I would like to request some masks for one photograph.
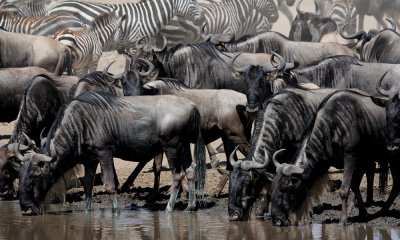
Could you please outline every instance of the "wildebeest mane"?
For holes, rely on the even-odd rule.
[[[341,55],[330,57],[314,65],[308,65],[302,68],[296,69],[291,72],[295,77],[295,83],[307,82],[311,80],[317,85],[321,87],[330,88],[334,88],[337,86],[338,82],[342,80],[342,76],[346,75],[350,70],[351,65],[355,65],[362,66],[362,65],[356,58],[349,56]],[[306,77],[302,76],[306,74]]]
[[[72,99],[75,93],[77,86],[81,83],[87,83],[87,84],[96,86],[101,87],[106,87],[112,94],[117,95],[119,95],[118,94],[115,88],[115,85],[113,85],[113,81],[112,77],[105,74],[103,72],[95,71],[85,76],[78,81],[77,84],[70,89],[70,99]]]
[[[277,53],[281,55],[286,59],[290,59],[287,55],[282,53],[286,50],[282,48],[282,40],[292,41],[280,33],[276,32],[265,32],[256,34],[243,36],[243,37],[237,40],[233,40],[225,44],[229,51],[239,51],[237,50],[248,52],[257,52],[272,53],[273,51],[277,51]]]
[[[122,101],[119,97],[112,93],[108,92],[93,91],[89,91],[81,94],[73,99],[72,101],[77,101],[90,104],[91,105],[106,111],[109,110],[119,110],[127,106],[127,104],[123,102]]]
[[[169,49],[165,50],[165,52],[161,53],[166,61],[168,61],[172,59],[175,54],[185,49],[189,49],[192,55],[193,60],[194,59],[200,59],[205,56],[210,56],[213,58],[217,58],[223,60],[220,56],[221,52],[215,47],[215,45],[208,43],[200,43],[196,44],[179,44]]]

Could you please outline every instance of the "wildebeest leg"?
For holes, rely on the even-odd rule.
[[[351,188],[355,195],[357,202],[359,210],[359,214],[360,218],[365,220],[368,215],[366,208],[363,201],[359,187],[363,176],[368,170],[367,168],[372,165],[370,164],[366,164],[366,167],[360,166],[363,164],[358,164],[355,169],[357,170],[353,173],[353,176],[351,184]],[[349,212],[348,209],[345,211]]]
[[[351,155],[347,155],[344,159],[344,165],[343,180],[342,184],[340,188],[340,195],[342,202],[342,208],[340,220],[340,224],[342,225],[346,225],[347,223],[347,219],[348,197],[352,179],[354,170],[355,168],[355,158]]]
[[[216,197],[220,196],[221,193],[227,182],[229,178],[229,173],[232,169],[232,167],[229,160],[227,160],[227,163],[226,170],[222,175],[220,181],[217,186],[213,191],[214,196]],[[231,154],[235,147],[233,143],[226,138],[225,136],[221,136],[221,140],[222,139],[225,151],[226,159],[229,159],[230,154]],[[235,153],[234,157],[236,161],[237,159],[237,157]]]
[[[373,194],[374,178],[375,174],[376,166],[375,162],[372,162],[372,161],[368,163],[366,167],[365,172],[367,180],[367,193],[365,206],[371,206],[373,203]]]
[[[176,149],[172,147],[167,147],[165,148],[164,149],[164,153],[165,153],[168,160],[169,166],[171,170],[173,177],[172,189],[171,191],[169,200],[165,211],[168,212],[172,212],[181,186],[181,174],[180,174],[182,166],[180,162],[178,160],[178,154]]]
[[[112,208],[115,209],[117,208],[117,205],[115,180],[117,176],[115,171],[114,164],[112,156],[112,151],[108,149],[97,150],[97,159],[100,163],[100,166],[103,174],[104,180],[104,186],[106,190],[107,193],[111,195],[113,200],[112,204]]]
[[[209,154],[210,159],[211,163],[211,167],[214,168],[216,168],[218,165],[220,161],[217,157],[218,151],[214,148],[210,145],[212,144],[207,144],[206,147]]]
[[[161,168],[162,168],[163,153],[160,154],[154,158],[153,166],[154,178],[153,192],[149,199],[150,202],[154,202],[157,198],[159,193],[160,179]]]
[[[94,182],[94,178],[96,171],[96,170],[98,163],[96,162],[91,162],[89,163],[84,165],[85,169],[85,174],[83,178],[82,179],[82,184],[84,189],[85,195],[85,204],[84,209],[86,212],[90,210],[91,209],[92,201],[93,188]]]
[[[374,217],[378,217],[385,213],[390,207],[399,194],[400,192],[400,164],[399,159],[395,159],[390,162],[390,169],[393,183],[391,191],[389,196],[381,210],[379,210],[375,215],[374,213]]]
[[[140,173],[147,163],[148,162],[143,161],[141,163],[140,161],[134,170],[127,179],[124,183],[121,188],[121,192],[125,192],[129,191],[130,186],[131,186],[138,175]]]

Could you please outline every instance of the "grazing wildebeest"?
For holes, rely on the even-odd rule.
[[[383,86],[391,86],[396,85],[400,76],[400,67],[396,64],[371,63],[359,61],[358,59],[347,56],[332,56],[314,65],[306,66],[290,70],[283,74],[283,78],[290,84],[307,83],[313,83],[324,88],[336,88],[340,89],[357,88],[372,95],[380,95],[376,88],[376,87],[381,78]]]
[[[229,203],[228,207],[229,217],[230,221],[236,221],[247,220],[250,215],[250,211],[253,204],[260,195],[263,188],[270,188],[270,182],[268,179],[268,172],[273,172],[271,165],[271,161],[273,153],[278,150],[284,148],[288,149],[285,156],[286,162],[294,153],[300,143],[301,137],[309,121],[313,119],[319,105],[324,98],[335,90],[331,89],[305,90],[293,88],[288,88],[280,91],[267,100],[264,104],[265,106],[259,111],[252,137],[250,149],[245,160],[236,161],[229,160],[234,167],[230,174],[229,187]],[[256,214],[261,215],[268,211],[268,200],[270,196],[266,196],[263,207]]]
[[[58,116],[48,136],[52,135],[51,141],[47,142],[51,150],[51,157],[41,154],[34,154],[25,159],[20,171],[20,206],[23,215],[35,215],[41,213],[40,209],[51,187],[68,171],[72,169],[78,164],[83,164],[85,168],[84,186],[86,199],[85,209],[89,209],[91,204],[93,177],[99,162],[102,169],[106,189],[108,193],[115,194],[113,157],[136,161],[147,161],[164,151],[168,159],[173,175],[173,189],[166,210],[167,212],[172,211],[180,186],[181,171],[185,172],[189,185],[189,203],[186,210],[194,210],[196,206],[194,191],[196,173],[200,188],[204,188],[204,175],[194,171],[204,168],[205,161],[204,154],[204,144],[201,137],[200,128],[200,116],[196,107],[187,99],[175,96],[148,96],[118,97],[106,92],[94,92],[90,91],[82,94],[75,98]],[[196,162],[192,161],[189,141],[196,138]]]
[[[338,55],[346,55],[356,57],[356,52],[345,46],[338,43],[330,42],[323,43],[317,42],[299,42],[291,40],[279,33],[271,31],[254,35],[246,36],[236,41],[232,41],[224,43],[219,43],[220,47],[229,52],[241,52],[239,51],[258,53],[266,53],[271,54],[275,52],[283,57],[286,61],[295,62],[301,65],[307,65],[321,61],[331,56]]]
[[[0,44],[1,48],[0,55],[0,67],[4,68],[15,67],[20,67],[35,66],[44,68],[51,72],[58,75],[62,75],[64,71],[67,71],[70,76],[71,70],[72,57],[70,49],[66,46],[49,37],[41,36],[37,36],[25,34],[8,32],[4,30],[0,30]]]
[[[272,188],[271,209],[272,220],[274,225],[295,225],[308,214],[311,202],[318,195],[323,193],[322,189],[326,186],[326,174],[330,166],[340,169],[344,169],[342,184],[339,191],[342,202],[342,209],[340,219],[340,224],[347,224],[347,216],[348,196],[350,188],[354,191],[359,204],[363,204],[361,195],[359,191],[359,185],[363,174],[372,162],[387,163],[390,157],[386,148],[385,136],[386,134],[385,109],[377,106],[372,102],[371,97],[352,90],[340,90],[325,98],[319,107],[316,116],[303,135],[300,145],[291,164],[280,164],[275,158],[281,151],[275,152],[272,159],[277,169]],[[368,214],[364,207],[359,209],[360,217],[365,219]]]
[[[400,54],[399,41],[400,43],[400,36],[395,29],[386,28],[378,32],[374,31],[371,31],[367,33],[364,31],[360,31],[351,35],[346,35],[342,33],[341,34],[344,38],[353,39],[358,39],[356,49],[359,54],[362,61],[368,62],[387,63],[391,63],[395,64],[399,63],[398,55]]]

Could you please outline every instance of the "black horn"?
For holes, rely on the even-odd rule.
[[[301,17],[303,17],[305,13],[300,10],[300,7],[302,0],[301,0],[296,4],[296,8],[297,14]]]
[[[15,150],[15,154],[18,160],[22,162],[24,161],[24,157],[23,156],[20,152],[19,147],[20,149],[20,142],[18,142],[17,148]]]
[[[231,164],[233,168],[239,168],[241,164],[240,165],[240,161],[236,162],[234,158],[234,156],[239,146],[236,146],[234,150],[230,155],[229,159],[230,163]]]
[[[394,31],[396,31],[396,23],[392,20],[394,19],[390,19],[386,18],[385,20],[389,22],[391,25],[391,29]]]
[[[235,68],[234,65],[235,60],[243,53],[242,51],[238,53],[233,57],[232,57],[229,63],[228,62],[228,66],[232,67],[234,69],[239,72],[243,73],[247,72],[250,67],[250,65],[244,66],[240,68]]]
[[[107,65],[105,67],[103,70],[103,74],[107,75],[108,77],[108,74],[109,76],[108,71],[110,67],[116,60],[114,60]]]
[[[345,39],[355,39],[359,40],[363,38],[366,34],[366,32],[362,30],[359,31],[351,35],[345,35],[344,31],[348,24],[347,22],[340,30],[339,32],[341,37]]]
[[[281,167],[283,165],[279,163],[276,158],[277,156],[277,155],[286,150],[287,149],[281,149],[275,152],[274,153],[272,157],[272,158],[273,163],[277,169]]]
[[[274,60],[275,56],[277,57],[279,61],[279,65],[276,67],[278,71],[282,71],[286,66],[286,62],[284,58],[275,52],[272,52],[272,54],[270,60],[271,64],[276,61]]]
[[[382,87],[382,82],[384,78],[389,71],[387,71],[381,78],[378,83],[376,88],[379,93],[385,96],[389,96],[388,97],[394,93],[394,92],[398,90],[396,89],[393,87],[392,87],[388,90],[384,90]]]
[[[153,73],[154,67],[154,65],[149,61],[145,59],[139,58],[139,60],[148,65],[148,71],[146,72],[139,72],[139,75],[144,77],[148,76],[152,71]]]

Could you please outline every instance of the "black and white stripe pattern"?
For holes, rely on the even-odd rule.
[[[262,18],[265,17],[270,24],[274,22],[278,19],[278,14],[276,4],[270,0],[251,0],[247,1],[234,0],[230,1],[226,1],[219,3],[204,5],[203,9],[206,20],[206,25],[204,29],[204,34],[218,34],[229,35],[239,39],[242,35],[252,34],[259,31],[258,28],[261,20],[266,21]],[[269,26],[263,28],[270,30]]]
[[[79,31],[73,31],[66,29],[62,30],[54,36],[56,40],[68,46],[72,49],[73,57],[73,68],[78,76],[82,76],[88,73],[96,70],[98,61],[101,56],[103,51],[111,46],[120,50],[121,46],[116,47],[121,41],[121,25],[126,15],[122,17],[118,16],[114,11],[110,14],[105,14],[94,19],[93,25],[93,29],[87,29]]]
[[[83,24],[81,20],[73,16],[69,15],[46,16],[36,17],[30,17],[17,15],[16,13],[7,11],[0,11],[0,26],[6,30],[12,32],[36,35],[48,36],[52,35],[56,32],[61,30],[65,28],[76,31],[87,27]]]
[[[347,34],[355,33],[357,28],[357,14],[356,9],[352,0],[315,0],[316,10],[317,14],[323,17],[329,17],[334,20],[340,29],[346,24],[348,24],[345,30]]]
[[[149,0],[137,3],[109,4],[101,4],[84,2],[70,1],[63,2],[48,10],[48,15],[71,14],[80,17],[85,24],[90,24],[96,16],[114,10],[121,15],[127,14],[127,18],[122,27],[124,34],[124,42],[125,48],[131,48],[135,47],[136,42],[144,37],[153,37],[159,32],[162,27],[169,23],[172,18],[177,15],[195,22],[198,26],[202,21],[202,13],[198,7],[196,0]]]
[[[38,0],[34,1],[26,0],[20,0],[13,2],[9,2],[5,1],[0,2],[0,9],[3,11],[7,11],[14,12],[22,16],[30,16],[35,17],[42,16],[46,15],[47,9],[49,9],[54,3],[54,1],[50,0]]]

